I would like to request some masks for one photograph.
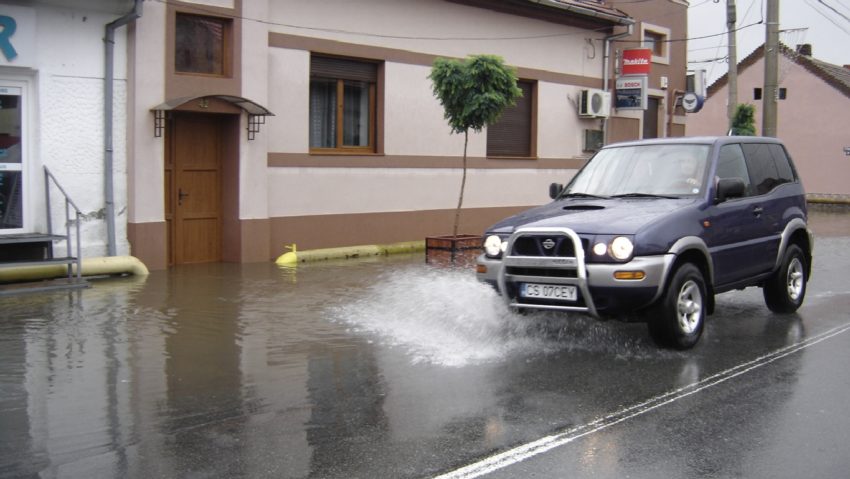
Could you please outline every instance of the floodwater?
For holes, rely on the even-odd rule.
[[[375,463],[389,464],[377,477],[414,477],[446,468],[439,457],[463,450],[456,462],[568,423],[578,417],[526,417],[524,410],[538,411],[561,403],[560,390],[534,384],[540,404],[512,404],[520,395],[531,363],[566,354],[574,360],[621,366],[631,361],[677,365],[674,382],[693,373],[693,361],[685,354],[657,350],[640,325],[603,323],[581,318],[550,328],[551,314],[532,320],[509,313],[495,292],[475,280],[473,271],[441,269],[425,265],[421,254],[282,267],[271,264],[220,264],[188,266],[151,274],[148,278],[98,279],[89,290],[0,298],[0,477],[375,477]],[[811,224],[820,239],[848,243],[850,220],[848,210],[823,208],[812,212]],[[586,397],[575,404],[577,411],[594,406]],[[561,371],[555,368],[546,374],[556,384]],[[520,430],[519,424],[532,424],[534,431]]]

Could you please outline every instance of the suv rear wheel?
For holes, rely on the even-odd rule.
[[[805,257],[800,247],[793,243],[786,250],[780,268],[764,283],[763,292],[766,305],[772,311],[776,313],[791,313],[797,310],[803,302],[805,296],[807,283]]]
[[[702,273],[694,264],[686,263],[676,269],[666,289],[658,303],[651,309],[648,324],[650,334],[654,341],[661,346],[679,349],[689,349],[697,343],[703,331],[706,309],[708,304],[705,283]]]

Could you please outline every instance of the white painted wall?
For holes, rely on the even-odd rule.
[[[600,120],[580,118],[577,114],[578,108],[578,99],[581,88],[572,86],[542,82],[538,82],[538,156],[542,158],[570,158],[582,155],[584,129],[601,129]]]
[[[267,143],[270,136],[268,126],[262,126],[260,132],[256,134],[253,140],[248,140],[247,130],[247,114],[241,114],[240,142],[239,219],[259,219],[268,218],[267,188],[267,161],[268,155]],[[269,78],[268,31],[267,25],[263,23],[258,24],[252,23],[243,28],[242,41],[242,85],[243,95],[262,105],[268,105]],[[268,16],[267,2],[249,1],[243,3],[243,16],[247,18],[264,18]]]
[[[305,119],[309,118],[309,97],[310,55],[309,51],[278,48],[268,48],[268,83],[270,87],[268,91],[268,108],[276,115],[267,119],[266,127],[262,134],[267,137],[268,152],[306,153],[309,151],[309,124]]]
[[[436,156],[461,156],[463,151],[463,134],[452,134],[447,122],[443,117],[443,108],[432,93],[430,81],[427,77],[430,72],[430,67],[386,62],[385,67],[385,154],[392,155]],[[468,156],[481,157],[486,154],[486,135],[470,132]]]
[[[461,171],[452,169],[407,169],[401,168],[379,169],[331,168],[270,168],[269,175],[269,213],[271,217],[302,216],[332,214],[349,214],[383,212],[397,212],[455,208],[461,181]],[[548,201],[548,187],[551,182],[565,182],[571,177],[562,170],[505,169],[469,169],[464,202],[464,208],[476,208],[542,204]]]
[[[131,161],[129,166],[133,182],[129,187],[129,222],[136,223],[163,222],[165,209],[163,176],[164,166],[164,131],[162,137],[155,138],[153,115],[149,109],[165,101],[165,63],[163,59],[165,48],[166,5],[159,2],[145,2],[143,17],[134,23],[135,37],[133,41],[132,90],[128,99],[132,116],[128,126],[130,130],[128,147]]]
[[[489,53],[503,56],[507,63],[526,67],[601,78],[602,70],[602,33],[535,20],[437,0],[362,0],[355,2],[344,0],[330,0],[306,3],[300,0],[270,0],[269,16],[270,30],[277,32],[337,40],[345,42],[393,48],[446,56],[464,57],[470,54]],[[585,43],[585,38],[592,38],[591,44]]]
[[[112,14],[37,4],[28,8],[35,12],[35,29],[33,55],[26,68],[3,66],[0,76],[6,78],[21,76],[31,79],[33,87],[30,91],[29,112],[32,126],[28,140],[31,154],[27,165],[31,188],[27,195],[28,213],[39,219],[30,223],[32,231],[44,231],[43,166],[48,166],[85,215],[82,225],[83,256],[101,256],[106,254],[106,233],[104,192],[103,103],[104,48],[103,44],[104,26],[118,17]],[[129,248],[126,238],[127,198],[126,169],[126,34],[120,30],[116,33],[115,64],[114,181],[117,244],[118,254],[126,254]],[[55,190],[51,198],[54,205],[53,224],[61,228],[64,223],[64,206]]]

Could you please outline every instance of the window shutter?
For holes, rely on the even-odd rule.
[[[311,76],[316,77],[368,82],[373,83],[377,81],[377,64],[368,62],[340,58],[316,56],[311,56]]]
[[[507,157],[531,157],[532,96],[533,92],[533,82],[519,81],[517,85],[523,92],[523,96],[517,100],[516,105],[507,107],[498,121],[487,128],[487,155],[496,157],[500,156]]]

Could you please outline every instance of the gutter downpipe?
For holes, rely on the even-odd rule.
[[[609,63],[611,43],[615,40],[632,35],[634,30],[634,21],[633,21],[627,25],[627,31],[622,33],[606,36],[603,40],[604,44],[603,49],[603,80],[602,91],[609,92]],[[608,144],[608,118],[603,118],[602,122],[603,138],[604,144]]]
[[[113,85],[114,77],[114,36],[115,30],[141,17],[143,0],[135,0],[133,10],[105,26],[105,35],[104,39],[105,47],[104,130],[104,173],[105,213],[107,225],[107,234],[108,256],[116,256],[116,250],[113,163],[113,103],[114,89]]]

